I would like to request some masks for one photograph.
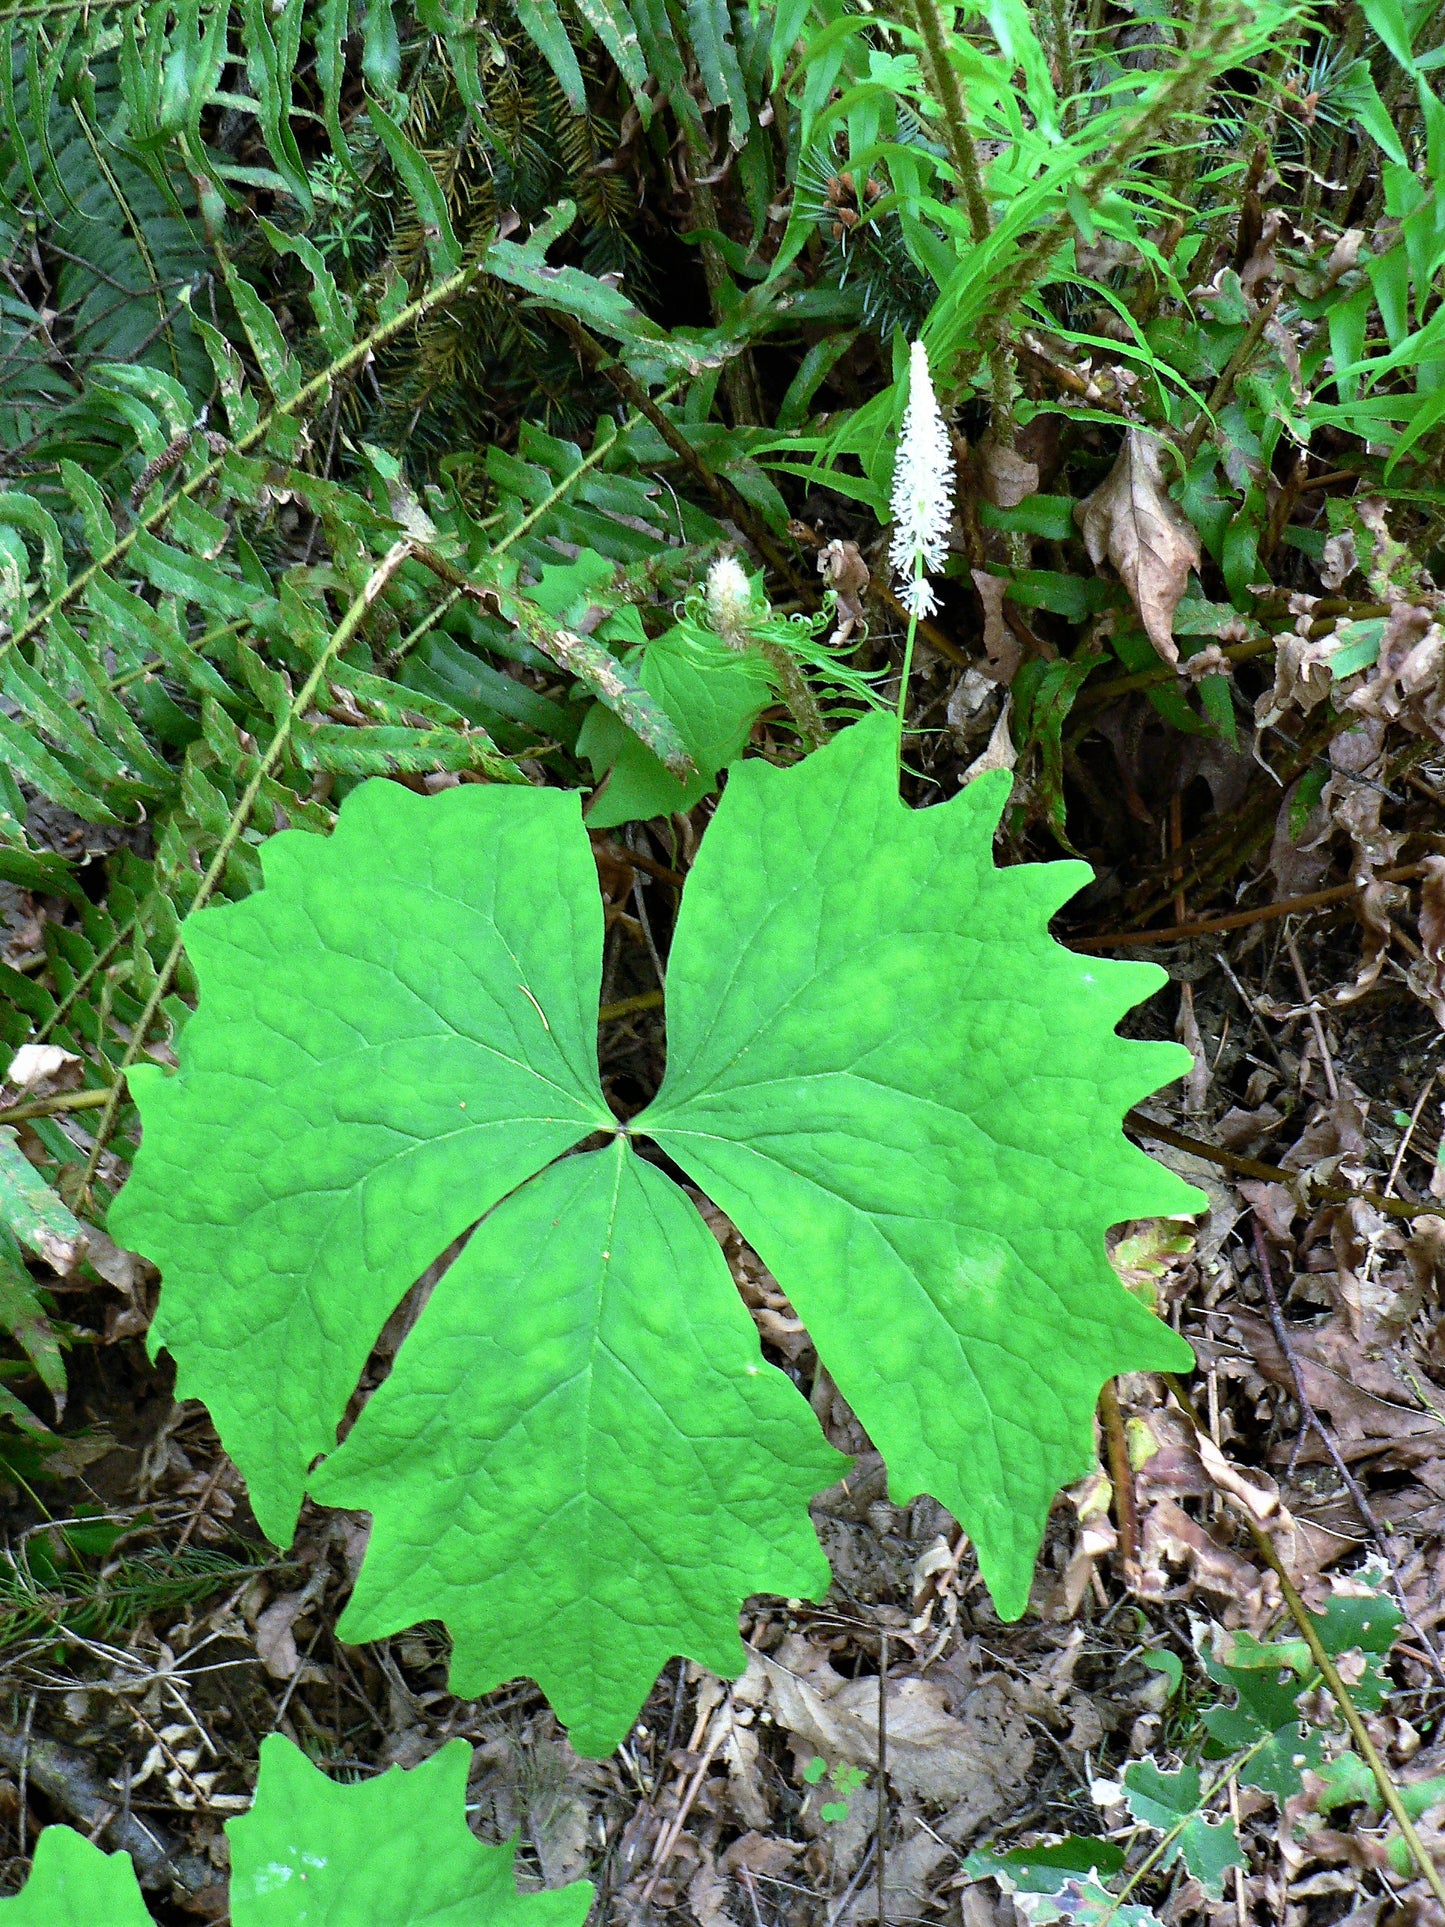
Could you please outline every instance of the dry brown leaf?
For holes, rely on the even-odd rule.
[[[796,1860],[805,1850],[805,1843],[750,1830],[729,1845],[718,1864],[729,1875],[739,1875],[744,1869],[772,1878],[788,1876]]]
[[[997,1681],[981,1680],[968,1696],[961,1718],[948,1712],[945,1687],[932,1680],[906,1676],[890,1682],[887,1716],[888,1773],[897,1791],[952,1810],[960,1831],[973,1831],[1012,1804],[1033,1761],[1033,1741],[1016,1717],[1011,1717],[1008,1699]],[[793,1735],[800,1754],[876,1768],[878,1748],[878,1688],[876,1678],[845,1679],[833,1669],[826,1655],[796,1634],[786,1639],[774,1655],[754,1654],[748,1673],[758,1667],[766,1677],[774,1720]]]
[[[987,673],[998,683],[1011,684],[1021,662],[1021,644],[1007,624],[1003,608],[1008,586],[1006,579],[981,569],[970,572],[982,606],[984,618],[984,646],[988,661]]]
[[[1262,1631],[1276,1613],[1279,1601],[1278,1584],[1272,1571],[1262,1571],[1223,1544],[1171,1499],[1161,1496],[1150,1509],[1144,1521],[1140,1594],[1145,1597],[1177,1597],[1165,1569],[1166,1561],[1187,1566],[1192,1584],[1226,1601],[1222,1616],[1224,1624],[1232,1629],[1242,1624],[1256,1632]]]
[[[965,786],[986,772],[996,769],[1011,771],[1017,766],[1018,752],[1012,737],[1011,724],[1011,695],[1005,699],[1003,708],[992,730],[989,741],[984,751],[967,766],[960,778],[961,786]]]
[[[822,547],[816,558],[817,570],[837,596],[837,623],[828,640],[829,647],[838,647],[850,640],[855,629],[864,626],[866,618],[862,599],[870,585],[870,572],[856,541],[834,540]]]
[[[1422,955],[1411,963],[1405,974],[1411,991],[1430,1009],[1437,1023],[1445,1028],[1445,859],[1437,854],[1424,858],[1418,924]]]
[[[1289,1334],[1291,1350],[1310,1404],[1330,1423],[1340,1455],[1348,1462],[1367,1460],[1406,1469],[1438,1456],[1442,1437],[1439,1421],[1415,1407],[1414,1395],[1387,1357],[1371,1357],[1343,1316],[1334,1316],[1319,1325],[1294,1327]],[[1295,1378],[1268,1321],[1238,1307],[1229,1312],[1254,1369],[1293,1398]],[[1313,1434],[1302,1442],[1298,1455],[1303,1462],[1321,1462],[1329,1455]],[[1271,1456],[1283,1462],[1294,1453],[1294,1443],[1286,1438],[1271,1450]]]
[[[1155,650],[1164,661],[1176,666],[1180,657],[1171,633],[1174,613],[1185,592],[1190,571],[1200,564],[1201,548],[1196,531],[1168,495],[1161,469],[1161,444],[1158,438],[1131,426],[1110,475],[1075,509],[1090,557],[1097,564],[1108,558],[1127,588]]]
[[[300,1671],[303,1663],[296,1643],[294,1627],[298,1619],[314,1603],[320,1588],[314,1579],[301,1590],[279,1596],[257,1616],[254,1632],[256,1650],[267,1673],[274,1679],[289,1681]]]
[[[1014,449],[999,445],[986,435],[976,452],[984,494],[994,507],[1007,510],[1015,507],[1039,490],[1040,472],[1037,464],[1019,455]]]
[[[1359,565],[1359,561],[1354,529],[1348,527],[1326,538],[1323,545],[1319,572],[1322,585],[1329,590],[1338,590]]]

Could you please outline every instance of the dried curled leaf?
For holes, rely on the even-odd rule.
[[[1106,559],[1114,566],[1135,604],[1148,637],[1161,658],[1172,665],[1179,660],[1172,632],[1174,613],[1184,595],[1190,571],[1198,567],[1202,553],[1197,533],[1168,495],[1160,464],[1161,445],[1158,438],[1131,426],[1112,471],[1075,510],[1091,559],[1097,564]]]

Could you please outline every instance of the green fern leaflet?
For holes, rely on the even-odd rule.
[[[798,1390],[768,1363],[697,1212],[646,1153],[655,1143],[731,1216],[807,1321],[826,1365],[888,1461],[895,1500],[930,1491],[968,1531],[1001,1613],[1020,1614],[1052,1495],[1092,1463],[1092,1409],[1103,1379],[1124,1370],[1184,1368],[1188,1347],[1121,1290],[1103,1256],[1110,1223],[1195,1208],[1197,1195],[1122,1138],[1122,1111],[1180,1069],[1177,1046],[1120,1041],[1114,1024],[1161,980],[1156,968],[1078,958],[1049,939],[1046,920],[1088,875],[1077,862],[995,870],[990,849],[1007,784],[982,779],[945,806],[910,812],[896,793],[896,724],[873,715],[794,768],[736,765],[685,893],[668,972],[669,1067],[651,1109],[620,1127],[598,1085],[595,1039],[603,915],[575,795],[467,785],[429,800],[380,782],[353,793],[330,840],[288,832],[265,846],[265,891],[195,918],[188,937],[202,992],[174,1078],[152,1067],[133,1078],[146,1138],[113,1228],[161,1266],[166,1284],[151,1342],[175,1354],[179,1395],[206,1399],[269,1535],[288,1537],[303,1494],[373,1513],[372,1544],[342,1636],[373,1638],[424,1618],[443,1618],[454,1636],[453,1687],[470,1696],[523,1673],[539,1680],[584,1752],[616,1745],[669,1653],[738,1672],[737,1606],[753,1591],[819,1596],[828,1582],[806,1503],[842,1470]],[[425,1305],[391,1372],[338,1449],[336,1433],[381,1325],[426,1266],[473,1224],[479,1227]],[[600,1131],[606,1148],[564,1156]]]

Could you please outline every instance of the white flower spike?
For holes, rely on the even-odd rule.
[[[955,472],[949,436],[934,393],[925,346],[917,340],[911,348],[909,394],[896,457],[891,503],[894,526],[888,557],[898,581],[900,600],[912,616],[926,619],[938,606],[928,576],[941,569],[946,553],[946,539],[952,516]]]

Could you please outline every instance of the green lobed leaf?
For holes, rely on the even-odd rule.
[[[1188,1763],[1173,1771],[1164,1771],[1148,1758],[1129,1763],[1124,1772],[1126,1799],[1132,1817],[1162,1833],[1178,1832],[1160,1864],[1166,1868],[1182,1857],[1187,1870],[1214,1899],[1221,1897],[1223,1873],[1244,1864],[1233,1819],[1211,1820],[1201,1807],[1201,1777],[1198,1767]]]
[[[153,1927],[128,1856],[123,1853],[109,1855],[69,1827],[51,1826],[42,1830],[37,1841],[31,1872],[20,1895],[0,1900],[0,1922],[5,1927],[99,1927]]]
[[[187,924],[187,946],[204,998],[185,1034],[183,1070],[173,1080],[143,1066],[129,1075],[145,1124],[143,1163],[112,1209],[117,1236],[154,1257],[170,1281],[150,1341],[176,1355],[182,1396],[204,1397],[247,1477],[257,1518],[273,1540],[288,1541],[311,1462],[336,1444],[336,1429],[375,1337],[400,1297],[442,1248],[519,1183],[611,1117],[597,1082],[595,1038],[603,915],[576,796],[537,789],[462,787],[430,801],[383,782],[363,785],[348,800],[330,840],[293,830],[269,841],[261,856],[268,888],[243,902],[211,909]]]
[[[1127,1142],[1119,1127],[1125,1109],[1184,1068],[1177,1046],[1120,1041],[1113,1025],[1164,980],[1156,967],[1079,958],[1047,937],[1047,920],[1089,877],[1082,862],[994,870],[991,841],[1008,782],[982,777],[946,805],[910,812],[897,796],[895,727],[875,714],[788,772],[752,760],[736,765],[684,895],[668,969],[668,1072],[656,1102],[631,1127],[652,1136],[727,1213],[777,1277],[846,1398],[886,1460],[895,1503],[929,1491],[970,1534],[999,1612],[1019,1616],[1053,1494],[1093,1464],[1093,1411],[1102,1381],[1124,1370],[1188,1368],[1189,1347],[1123,1291],[1104,1258],[1105,1229],[1126,1219],[1196,1211],[1198,1194]]]
[[[643,652],[638,681],[672,719],[697,772],[684,783],[669,772],[644,741],[601,704],[590,711],[577,740],[578,752],[588,757],[599,780],[607,779],[585,810],[590,827],[605,828],[686,810],[715,788],[718,773],[744,751],[753,723],[774,695],[766,660],[758,653],[739,654],[726,648],[689,621],[650,641]]]
[[[733,1613],[750,1590],[819,1591],[827,1578],[803,1506],[838,1470],[798,1395],[763,1362],[708,1233],[632,1142],[649,1135],[735,1217],[808,1321],[825,1361],[888,1459],[896,1498],[931,1490],[972,1535],[1001,1611],[1019,1613],[1052,1493],[1092,1463],[1092,1408],[1101,1381],[1122,1370],[1183,1366],[1188,1348],[1122,1290],[1103,1256],[1107,1225],[1192,1208],[1196,1195],[1122,1138],[1121,1113],[1179,1066],[1175,1047],[1121,1042],[1113,1024],[1161,979],[1155,968],[1076,958],[1047,938],[1047,918],[1088,874],[1078,863],[995,871],[990,851],[1004,789],[982,781],[945,806],[913,813],[897,797],[897,724],[875,715],[793,769],[737,765],[687,888],[669,967],[670,1072],[654,1107],[620,1131],[596,1082],[601,903],[575,796],[548,790],[467,786],[428,800],[379,782],[353,792],[329,841],[289,831],[264,847],[265,892],[196,917],[186,934],[202,993],[173,1080],[154,1068],[131,1073],[146,1137],[114,1229],[166,1273],[153,1342],[176,1353],[179,1394],[205,1397],[273,1538],[289,1532],[305,1485],[323,1499],[372,1511],[375,1541],[347,1623],[354,1638],[440,1615],[453,1630],[459,1691],[477,1691],[524,1668],[544,1681],[586,1750],[606,1750],[625,1730],[661,1659],[679,1649],[724,1673],[742,1664]],[[436,1254],[480,1219],[469,1245],[432,1291],[393,1368],[337,1451],[335,1434],[382,1323]],[[601,1128],[612,1147],[543,1168]]]
[[[369,1552],[340,1636],[358,1642],[441,1617],[453,1635],[453,1690],[474,1697],[521,1673],[538,1680],[581,1753],[607,1754],[622,1739],[662,1665],[679,1650],[726,1677],[745,1668],[736,1610],[755,1591],[821,1598],[830,1575],[807,1514],[808,1497],[846,1472],[848,1462],[825,1444],[802,1397],[781,1372],[762,1362],[758,1338],[715,1241],[689,1200],[619,1134],[608,1150],[562,1160],[495,1209],[436,1288],[390,1376],[309,1488],[321,1502],[373,1512]]]
[[[376,1778],[352,1786],[331,1781],[282,1735],[272,1734],[262,1744],[256,1801],[250,1812],[226,1824],[232,1863],[230,1902],[233,1927],[581,1927],[593,1897],[590,1883],[579,1882],[559,1891],[523,1896],[516,1892],[513,1868],[515,1843],[486,1847],[469,1832],[464,1815],[471,1747],[454,1740],[410,1772],[394,1766]]]
[[[409,1772],[397,1766],[359,1785],[333,1782],[285,1737],[273,1733],[262,1742],[256,1798],[250,1812],[225,1824],[231,1852],[230,1917],[234,1927],[581,1927],[594,1892],[586,1881],[555,1891],[521,1896],[514,1878],[515,1842],[487,1847],[471,1834],[464,1815],[471,1748],[458,1739]],[[152,1927],[131,1863],[125,1854],[108,1855],[69,1827],[51,1826],[40,1833],[31,1874],[20,1896],[0,1901],[2,1927]]]

